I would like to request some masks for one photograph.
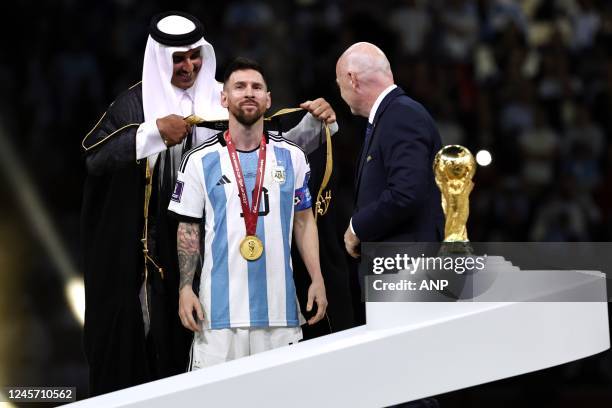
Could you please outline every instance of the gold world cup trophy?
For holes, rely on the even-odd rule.
[[[442,206],[445,216],[445,235],[443,248],[452,253],[472,253],[468,238],[466,225],[469,214],[469,196],[474,186],[473,179],[476,169],[476,163],[474,157],[468,149],[459,145],[449,145],[444,147],[436,154],[433,165],[436,183],[441,192]]]

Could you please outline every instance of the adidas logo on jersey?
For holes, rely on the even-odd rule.
[[[216,184],[217,186],[226,184],[231,183],[231,182],[227,176],[223,175],[218,181]]]

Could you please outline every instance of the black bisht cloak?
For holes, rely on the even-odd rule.
[[[179,277],[176,244],[177,222],[165,214],[172,191],[158,191],[158,173],[156,168],[152,183],[153,189],[149,207],[149,253],[156,262],[163,267],[163,275],[152,265],[148,264],[148,306],[151,318],[150,330],[146,338],[139,295],[144,279],[143,235],[146,159],[135,161],[135,137],[137,128],[144,120],[141,85],[137,84],[119,96],[93,130],[83,141],[87,170],[81,216],[82,265],[85,277],[86,309],[85,313],[84,346],[90,369],[90,395],[98,395],[186,371],[191,333],[181,325],[178,316],[178,287]]]

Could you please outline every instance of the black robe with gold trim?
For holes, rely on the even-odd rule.
[[[142,238],[144,223],[144,204],[147,160],[136,161],[135,137],[137,128],[144,120],[141,85],[137,84],[118,97],[101,120],[83,142],[87,170],[81,216],[82,265],[85,275],[86,306],[84,342],[86,355],[90,368],[90,395],[97,395],[183,372],[186,368],[191,333],[181,325],[178,316],[178,265],[176,249],[176,222],[165,215],[171,191],[157,191],[157,170],[153,174],[153,192],[149,208],[149,253],[164,269],[163,278],[155,268],[149,266],[147,303],[151,324],[149,334],[145,337],[143,314],[139,295],[145,276]]]
[[[324,319],[312,326],[307,324],[302,326],[305,340],[355,327],[355,322],[348,264],[347,265],[346,253],[338,227],[339,220],[338,205],[347,204],[340,202],[336,193],[338,181],[337,173],[332,173],[330,180],[323,192],[324,197],[328,192],[331,197],[327,211],[324,215],[319,214],[317,218],[317,228],[318,232],[320,265],[325,284],[328,303],[327,314]],[[315,305],[310,313],[306,311],[308,289],[311,281],[308,273],[294,242],[292,246],[292,258],[296,291],[301,310],[307,320],[316,314]],[[317,212],[315,204],[317,194],[324,178],[326,159],[326,148],[319,148],[308,155],[311,171],[311,176],[309,180],[309,189],[313,199],[313,213]],[[345,224],[340,221],[341,226]]]

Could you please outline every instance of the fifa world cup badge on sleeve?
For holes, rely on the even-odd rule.
[[[171,197],[171,200],[176,202],[180,202],[183,190],[184,184],[182,181],[177,181],[175,185],[175,187]]]

